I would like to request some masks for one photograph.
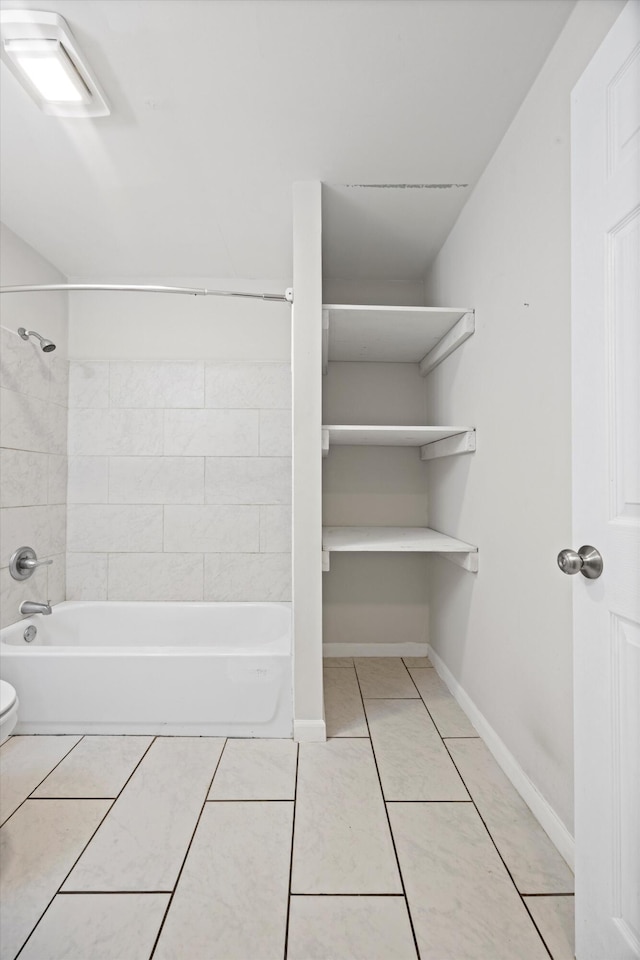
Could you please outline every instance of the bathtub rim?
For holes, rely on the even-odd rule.
[[[58,657],[119,657],[150,656],[173,657],[226,657],[243,658],[261,656],[291,658],[293,651],[292,629],[293,625],[291,601],[109,601],[66,600],[51,606],[55,617],[55,610],[93,608],[105,605],[140,609],[149,608],[155,609],[170,605],[175,607],[206,610],[212,607],[232,609],[241,608],[265,608],[286,610],[288,616],[286,628],[277,638],[261,646],[242,645],[194,646],[185,645],[121,644],[86,646],[79,644],[29,644],[23,641],[14,642],[6,637],[9,631],[18,633],[32,623],[36,628],[42,621],[42,614],[26,617],[2,628],[0,632],[0,658],[53,656]]]

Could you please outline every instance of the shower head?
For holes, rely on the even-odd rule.
[[[18,328],[18,335],[24,340],[28,340],[30,336],[37,338],[40,342],[41,349],[45,352],[51,352],[55,350],[56,346],[53,342],[42,337],[41,335],[34,331],[28,331],[23,327]]]

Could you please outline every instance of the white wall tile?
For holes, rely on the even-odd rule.
[[[81,503],[88,503],[99,504],[108,502],[108,476],[109,458],[102,456],[71,456],[68,461],[68,502],[76,504]]]
[[[108,599],[126,601],[198,601],[203,599],[203,555],[194,553],[153,553],[149,554],[139,553],[120,554],[116,553],[109,556],[108,580]]]
[[[223,457],[206,459],[206,503],[269,504],[287,504],[291,502],[292,475],[290,458]]]
[[[68,550],[72,552],[141,552],[162,551],[162,507],[142,505],[100,505],[70,504],[68,508]]]
[[[166,410],[165,415],[165,430],[164,455],[191,456],[254,456],[258,454],[258,410]]]
[[[260,440],[259,447],[261,456],[290,457],[292,453],[291,410],[260,410]]]
[[[66,600],[66,563],[64,551],[52,557],[53,563],[46,568],[47,572],[47,585],[46,598],[50,604],[56,604]],[[63,550],[66,548],[63,543]]]
[[[33,341],[23,341],[17,333],[17,324],[15,333],[0,327],[0,386],[33,397],[45,400],[49,398],[49,378],[50,366],[47,357]]]
[[[68,600],[107,600],[107,583],[108,555],[104,553],[77,553],[69,552],[67,556],[66,571],[66,596]]]
[[[204,597],[205,601],[269,601],[278,602],[291,600],[291,559],[289,554],[266,554],[209,554],[205,556]]]
[[[291,373],[289,364],[279,363],[207,363],[206,368],[206,406],[218,408],[285,408],[291,406]]]
[[[8,566],[11,556],[17,548],[27,545],[33,547],[39,558],[47,557],[52,551],[52,529],[50,513],[53,508],[45,506],[31,506],[27,507],[10,507],[1,509],[0,540],[0,567]]]
[[[16,622],[23,618],[19,611],[19,607],[23,600],[46,599],[47,585],[46,570],[37,570],[30,580],[20,581],[14,580],[10,575],[8,567],[0,569],[0,628]]]
[[[110,406],[118,408],[195,408],[204,406],[204,362],[159,362],[114,362],[110,364]]]
[[[109,404],[109,363],[102,362],[72,361],[69,365],[69,392],[68,407],[73,408],[107,408]]]
[[[66,455],[50,454],[48,457],[48,502],[51,504],[66,504],[67,494],[68,468],[68,461]]]
[[[292,537],[292,511],[290,506],[267,505],[260,508],[260,551],[264,553],[290,553]]]
[[[53,403],[49,403],[47,409],[47,418],[48,442],[47,451],[52,454],[67,455],[68,415],[68,411],[66,407]]]
[[[56,352],[47,354],[47,362],[49,365],[49,401],[65,407],[68,407],[69,380],[69,362],[65,355]]]
[[[49,555],[53,555],[64,553],[66,546],[67,530],[66,532],[67,518],[67,509],[66,504],[59,504],[57,505],[49,505],[48,510],[50,529]]]
[[[0,389],[0,445],[3,447],[33,451],[50,452],[49,418],[47,402],[35,397],[29,397],[7,389]]]
[[[158,410],[106,410],[78,409],[69,411],[69,455],[139,456],[156,456],[162,454],[163,436],[163,412]]]
[[[187,457],[113,457],[109,461],[109,502],[114,503],[202,504],[204,500],[204,458]]]
[[[164,511],[164,549],[168,552],[213,552],[220,553],[257,552],[259,548],[259,508],[254,506],[165,506]]]
[[[13,506],[26,506],[47,504],[48,490],[47,478],[48,462],[47,454],[10,449],[1,449],[0,454],[0,506],[6,507]]]

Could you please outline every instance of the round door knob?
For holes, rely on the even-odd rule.
[[[603,568],[602,556],[597,549],[589,545],[583,545],[577,552],[570,549],[564,549],[558,554],[557,563],[562,572],[568,575],[574,575],[580,572],[585,578],[596,579],[602,574]]]

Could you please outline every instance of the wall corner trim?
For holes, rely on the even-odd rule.
[[[437,672],[463,710],[467,715],[482,738],[496,761],[536,818],[560,854],[571,868],[574,869],[574,838],[553,808],[529,778],[502,740],[455,678],[438,654],[428,645],[428,654]]]
[[[326,726],[324,720],[298,720],[294,719],[294,728],[293,739],[299,743],[310,742],[326,742]]]

